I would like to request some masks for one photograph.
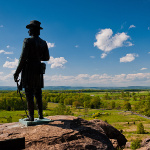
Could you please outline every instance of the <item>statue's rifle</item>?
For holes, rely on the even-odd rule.
[[[22,101],[25,112],[27,117],[29,118],[28,113],[27,115],[27,111],[25,105],[25,104],[22,98],[22,94],[20,92],[19,83],[18,83],[20,80],[21,79],[17,80],[17,94],[18,92]]]

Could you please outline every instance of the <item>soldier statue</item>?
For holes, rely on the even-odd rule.
[[[42,99],[42,92],[41,88],[45,87],[44,86],[43,75],[45,73],[45,69],[46,67],[45,63],[41,63],[41,61],[48,61],[50,58],[48,47],[46,41],[42,40],[39,36],[40,34],[40,30],[43,29],[40,25],[42,23],[38,22],[40,21],[34,20],[29,22],[31,23],[25,27],[30,30],[28,32],[30,37],[32,38],[25,38],[23,44],[22,52],[19,61],[18,66],[14,74],[14,78],[15,82],[18,82],[18,77],[21,72],[21,78],[20,89],[25,88],[26,99],[27,101],[27,106],[29,114],[27,119],[25,120],[28,121],[34,121],[34,95],[36,99],[36,103],[38,111],[39,119],[43,119]]]

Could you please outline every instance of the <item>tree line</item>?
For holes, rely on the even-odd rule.
[[[47,109],[48,102],[60,103],[65,105],[69,105],[72,107],[78,108],[80,107],[85,108],[100,109],[98,108],[109,109],[120,109],[136,111],[147,116],[150,116],[150,93],[148,92],[144,92],[144,94],[138,92],[132,91],[133,92],[125,91],[121,91],[117,92],[113,90],[109,92],[108,91],[102,92],[97,96],[89,93],[84,94],[86,93],[81,92],[81,90],[77,90],[72,92],[66,92],[69,90],[64,91],[54,92],[43,90],[42,95],[43,105],[43,109]],[[3,110],[24,110],[24,106],[25,107],[27,107],[26,102],[25,94],[23,93],[22,92],[23,101],[25,105],[25,106],[23,104],[18,93],[15,91],[11,91],[3,92],[5,91],[1,92],[0,93],[0,109]],[[36,108],[36,100],[35,102],[35,110]]]

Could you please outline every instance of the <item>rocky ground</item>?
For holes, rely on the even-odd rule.
[[[116,149],[119,147],[125,146],[127,141],[123,134],[122,134],[116,129],[107,123],[101,120],[93,120],[89,121],[79,118],[72,116],[50,116],[46,118],[48,118],[54,120],[54,122],[50,122],[49,124],[43,125],[32,126],[26,127],[17,122],[13,123],[1,124],[0,127],[0,141],[8,139],[12,139],[16,138],[25,137],[25,144],[26,150],[63,150],[67,149],[72,150],[79,150],[84,149],[88,150],[89,149],[94,150],[98,149],[103,150],[111,150]]]

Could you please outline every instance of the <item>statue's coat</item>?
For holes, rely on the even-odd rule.
[[[37,36],[38,37],[25,38],[23,44],[22,52],[20,57],[18,66],[16,70],[16,74],[18,74],[21,72],[22,72],[21,77],[22,88],[43,88],[44,86],[43,78],[43,74],[41,72],[41,61],[48,61],[50,57],[48,47],[46,41],[42,40],[41,38]]]

